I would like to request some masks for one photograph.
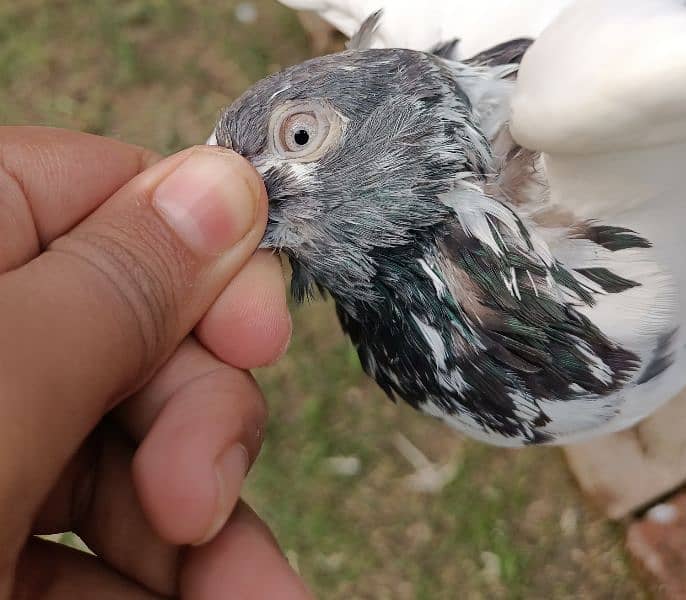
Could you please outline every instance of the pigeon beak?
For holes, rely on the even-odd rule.
[[[226,135],[224,136],[222,144],[218,144],[218,138],[217,140],[216,127],[206,142],[206,145],[215,146],[221,145],[223,147],[228,149],[233,150],[232,140]]]
[[[216,130],[217,129],[213,130],[210,136],[206,142],[206,145],[214,146],[218,145],[216,134]]]

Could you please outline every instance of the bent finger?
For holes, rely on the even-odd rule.
[[[131,463],[135,449],[130,439],[117,427],[110,423],[99,427],[70,462],[36,516],[33,533],[48,534],[72,530],[79,535],[93,552],[113,569],[146,588],[163,595],[175,595],[177,587],[177,571],[180,563],[181,549],[164,542],[152,529],[138,501],[131,473]]]
[[[226,526],[210,544],[189,550],[180,578],[181,597],[197,600],[210,600],[227,596],[243,600],[261,600],[265,598],[277,598],[281,600],[314,600],[299,576],[293,571],[268,528],[247,505],[240,503]]]
[[[191,598],[195,599],[228,597],[235,598],[281,598],[290,600],[310,598],[300,578],[293,572],[267,527],[247,506],[239,502],[229,521],[212,541],[202,547],[183,549],[163,542],[150,527],[135,499],[130,469],[132,446],[112,428],[102,428],[100,437],[84,447],[72,462],[41,511],[36,525],[38,534],[70,529],[75,530],[107,565],[133,582],[164,596]],[[174,504],[174,495],[165,500]],[[97,443],[97,452],[92,446]]]
[[[257,385],[248,373],[220,363],[213,370],[207,360],[203,374],[192,377],[171,394],[137,451],[133,467],[134,478],[141,502],[154,528],[165,540],[179,545],[206,543],[224,525],[237,501],[248,470],[260,450],[266,416],[266,405]],[[187,354],[188,364],[177,363],[177,374],[198,367],[198,358]]]
[[[74,598],[98,598],[98,600],[159,600],[164,597],[155,594],[132,582],[108,567],[96,557],[58,544],[34,538],[27,544],[20,557],[15,577],[15,585],[12,598],[41,598],[41,600],[74,600]]]
[[[47,127],[5,126],[0,128],[0,233],[0,273],[21,266],[39,254],[41,249],[78,223],[135,176],[159,160],[159,156],[143,148],[95,135]]]
[[[280,260],[269,251],[261,250],[256,253],[215,302],[196,328],[196,334],[202,343],[225,362],[243,369],[252,369],[276,362],[286,350],[291,337],[292,327],[290,315],[286,301],[286,291]]]

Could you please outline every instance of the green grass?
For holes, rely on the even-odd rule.
[[[641,598],[643,593],[629,573],[622,550],[621,531],[603,521],[581,498],[558,451],[549,448],[508,452],[469,442],[434,421],[389,402],[361,372],[355,353],[340,333],[330,305],[321,303],[294,308],[295,334],[291,350],[279,365],[259,372],[272,412],[262,455],[250,476],[247,498],[272,527],[287,554],[320,597],[330,599],[502,599]],[[236,0],[122,0],[21,0],[0,4],[0,121],[4,123],[48,124],[107,134],[166,153],[205,140],[219,109],[261,76],[310,56],[307,40],[294,13],[268,0],[255,1],[259,19],[252,25],[239,25],[234,15]],[[393,443],[399,431],[435,463],[455,463],[457,475],[436,495],[412,491],[405,480],[414,470]],[[330,457],[355,457],[360,463],[359,473],[347,477],[331,471]]]

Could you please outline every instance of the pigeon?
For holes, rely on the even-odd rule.
[[[619,2],[579,0],[560,13],[534,43],[520,38],[503,42],[465,59],[455,59],[451,39],[435,45],[433,52],[396,48],[370,48],[382,14],[372,14],[351,39],[348,50],[295,65],[257,83],[223,111],[208,142],[230,148],[247,158],[263,176],[271,205],[262,246],[287,255],[292,267],[291,291],[298,301],[319,291],[332,296],[341,325],[356,347],[363,368],[392,399],[399,398],[478,440],[495,445],[566,444],[630,427],[675,395],[686,384],[683,331],[685,275],[681,272],[683,190],[674,161],[686,156],[678,134],[686,122],[684,104],[663,103],[644,137],[626,129],[632,124],[624,105],[635,109],[665,96],[632,83],[629,70],[608,74],[609,81],[635,96],[606,95],[606,105],[587,107],[603,135],[589,141],[588,121],[573,112],[574,96],[586,75],[591,86],[606,86],[600,65],[586,64],[567,77],[564,68],[574,59],[551,54],[559,38],[586,61],[613,28]],[[626,3],[624,26],[652,23],[659,30],[668,14],[683,29],[686,6],[675,0]],[[685,40],[675,35],[659,50],[621,46],[646,66],[651,58],[678,56],[664,69],[683,76]],[[578,33],[584,9],[592,15],[595,29]],[[617,192],[613,179],[627,177],[623,195]],[[555,120],[557,110],[570,117],[569,128]],[[656,187],[645,182],[663,176]],[[544,72],[550,85],[535,76]],[[673,86],[677,95],[684,77]],[[668,116],[677,125],[665,127]]]

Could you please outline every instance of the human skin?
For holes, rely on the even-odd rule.
[[[245,474],[260,449],[266,413],[265,400],[247,370],[276,361],[284,351],[291,333],[283,282],[277,258],[256,250],[266,225],[267,201],[262,181],[245,160],[226,150],[198,146],[164,159],[143,149],[96,136],[48,128],[0,127],[0,515],[0,598],[38,598],[52,600],[83,598],[303,599],[311,597],[258,517],[238,498]],[[68,530],[77,532],[98,556],[78,552],[33,536]]]

